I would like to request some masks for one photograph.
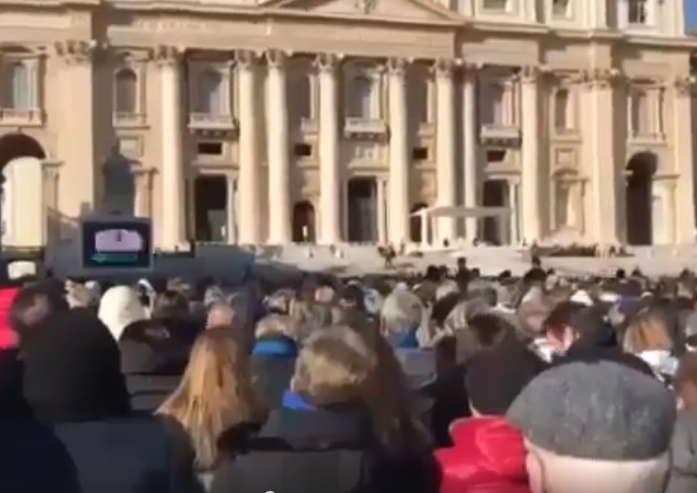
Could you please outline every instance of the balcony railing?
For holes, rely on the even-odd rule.
[[[496,145],[504,145],[508,146],[515,145],[519,145],[521,138],[521,132],[518,126],[501,124],[482,124],[480,131],[480,140],[484,143]]]
[[[237,121],[235,117],[231,115],[201,113],[193,112],[189,114],[189,121],[188,125],[191,130],[207,130],[230,131],[237,131]]]
[[[128,128],[141,127],[145,126],[147,122],[146,115],[142,113],[120,112],[114,112],[113,122],[114,126],[118,128]]]
[[[28,109],[0,108],[0,126],[33,127],[42,126],[44,123],[44,114],[43,110],[34,108]]]
[[[344,125],[344,134],[348,137],[379,138],[385,136],[389,130],[384,120],[357,117],[346,117]]]

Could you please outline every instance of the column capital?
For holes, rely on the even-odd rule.
[[[620,70],[613,68],[596,68],[583,72],[582,80],[588,87],[608,88],[626,80],[624,76]]]
[[[518,73],[518,79],[523,83],[531,84],[539,82],[542,78],[547,76],[551,74],[551,70],[547,67],[543,65],[529,65],[527,66],[523,66]]]
[[[149,51],[150,59],[163,66],[175,66],[179,64],[182,59],[185,50],[180,47],[161,45],[159,45]]]
[[[343,59],[343,54],[319,53],[313,61],[313,66],[321,72],[331,72],[335,71]]]
[[[677,92],[681,96],[690,96],[694,93],[697,86],[697,78],[693,76],[679,76],[674,79],[673,85]]]
[[[94,40],[64,40],[62,41],[58,41],[53,44],[53,50],[56,55],[70,64],[86,64],[91,62],[99,47],[99,43]]]
[[[234,53],[234,60],[240,67],[245,68],[250,68],[254,66],[258,63],[260,57],[259,53],[253,50],[236,50]]]
[[[402,76],[405,74],[408,67],[411,62],[410,60],[403,58],[388,58],[385,64],[386,69],[390,75],[395,75]]]
[[[442,78],[452,78],[454,70],[461,65],[461,61],[457,59],[438,59],[433,63],[432,69],[437,77]]]
[[[265,52],[264,55],[268,65],[273,68],[282,68],[285,64],[288,58],[292,53],[283,50],[271,49]]]

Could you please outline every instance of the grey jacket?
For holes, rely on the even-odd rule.
[[[697,492],[697,412],[693,411],[681,411],[679,414],[671,446],[672,458],[673,463],[668,485],[664,493],[678,493]]]

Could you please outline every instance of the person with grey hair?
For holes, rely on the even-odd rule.
[[[670,465],[669,448],[676,420],[676,409],[674,397],[657,379],[617,363],[603,361],[594,363],[571,363],[552,368],[536,377],[513,402],[506,415],[508,421],[524,433],[527,455],[526,467],[530,478],[530,486],[535,493],[658,493],[663,492]]]

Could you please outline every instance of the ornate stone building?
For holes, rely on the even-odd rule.
[[[0,160],[6,180],[3,198],[4,243],[32,247],[71,236],[76,216],[106,211],[153,217],[156,245],[172,250],[192,240],[243,243],[420,241],[422,228],[412,213],[424,207],[504,206],[513,209],[510,219],[438,219],[438,241],[477,237],[500,243],[534,241],[563,228],[572,228],[589,241],[643,244],[692,242],[695,228],[692,53],[697,49],[697,39],[684,35],[683,0],[230,0],[226,1],[76,0],[43,3],[5,0],[0,15]]]

